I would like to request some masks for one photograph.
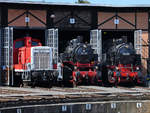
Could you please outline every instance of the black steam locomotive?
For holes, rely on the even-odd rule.
[[[124,83],[128,82],[133,83],[141,83],[142,74],[141,73],[141,56],[138,54],[136,54],[135,49],[134,49],[132,44],[131,43],[127,43],[127,41],[122,39],[115,39],[117,40],[113,40],[112,46],[111,46],[105,50],[105,54],[106,56],[104,69],[103,74],[104,81],[112,84],[117,85],[119,83]]]
[[[140,56],[138,53],[137,55],[133,47],[132,43],[128,43],[123,41],[122,39],[119,39],[114,42],[112,47],[108,49],[107,54],[107,60],[109,64],[116,64],[114,65],[122,64],[126,65],[129,64],[138,65],[136,64],[140,65],[141,61],[140,60]]]
[[[89,83],[93,84],[97,83],[101,83],[101,76],[100,67],[98,61],[98,55],[96,54],[94,54],[94,50],[92,48],[90,44],[86,43],[82,43],[82,41],[79,37],[78,39],[74,39],[70,41],[68,46],[63,54],[61,54],[61,58],[63,63],[63,76],[64,84],[69,84],[69,83],[74,86],[76,86],[78,84],[82,84],[84,83],[89,84]]]

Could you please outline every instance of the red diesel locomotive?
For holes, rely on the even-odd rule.
[[[52,49],[51,47],[43,46],[39,39],[33,39],[32,37],[26,36],[28,37],[21,38],[14,40],[13,49],[13,60],[14,66],[13,64],[14,72],[14,84],[15,86],[19,86],[21,85],[23,80],[26,81],[30,81],[32,86],[34,87],[36,84],[47,83],[50,87],[52,86],[52,82],[54,75],[53,76],[54,71],[53,66],[53,62]]]

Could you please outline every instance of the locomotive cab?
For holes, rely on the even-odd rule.
[[[42,46],[41,42],[39,41],[41,40],[36,39],[32,39],[32,37],[23,37],[25,38],[20,38],[15,40],[13,46],[13,51],[14,55],[13,53],[14,57],[13,55],[14,60],[13,58],[14,64],[21,64],[21,54],[26,54],[24,53],[25,51],[26,50],[32,47],[37,46]]]

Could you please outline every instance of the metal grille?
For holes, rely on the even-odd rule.
[[[48,46],[52,48],[53,48],[53,53],[54,63],[57,64],[58,60],[58,29],[50,29],[46,30],[46,36],[45,34],[46,38],[45,36],[46,42],[45,41],[46,45],[47,46]]]
[[[102,38],[101,34],[101,30],[95,29],[97,30],[91,30],[90,35],[90,43],[93,49],[94,49],[94,53],[97,54],[98,54],[98,59],[99,61],[102,60],[102,39],[100,38]]]
[[[52,69],[52,49],[49,47],[33,47],[31,51],[32,52],[32,56],[33,56],[31,60],[31,69],[34,70],[48,70]]]
[[[3,63],[1,63],[5,66],[10,67],[12,64],[13,66],[13,28],[7,27],[4,29],[4,33],[2,41],[3,43]]]
[[[142,30],[138,30],[134,32],[134,47],[136,51],[136,53],[141,55],[142,57]]]
[[[6,85],[13,85],[13,28],[11,27],[6,27],[2,30],[1,35],[1,44],[2,42],[1,49],[2,50],[1,57],[1,65],[4,70],[7,70],[8,76],[8,82],[7,80]],[[11,78],[11,82],[10,80]]]

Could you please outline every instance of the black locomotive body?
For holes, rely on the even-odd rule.
[[[121,39],[118,39],[113,41],[112,46],[110,46],[107,50],[105,54],[106,54],[105,67],[103,76],[105,76],[105,82],[107,81],[109,83],[116,85],[119,83],[124,83],[128,82],[133,83],[141,83],[142,76],[141,69],[141,58],[140,54],[136,54],[136,52],[131,43],[127,43],[127,42]]]
[[[90,44],[86,43],[82,43],[80,39],[74,39],[70,41],[68,46],[67,46],[66,50],[62,55],[61,53],[61,57],[63,64],[63,79],[65,84],[71,83],[71,85],[84,84],[82,83],[90,84],[88,83],[92,84],[101,83],[101,77],[100,64],[98,62],[98,55],[96,54],[94,54],[94,50],[92,48]]]

